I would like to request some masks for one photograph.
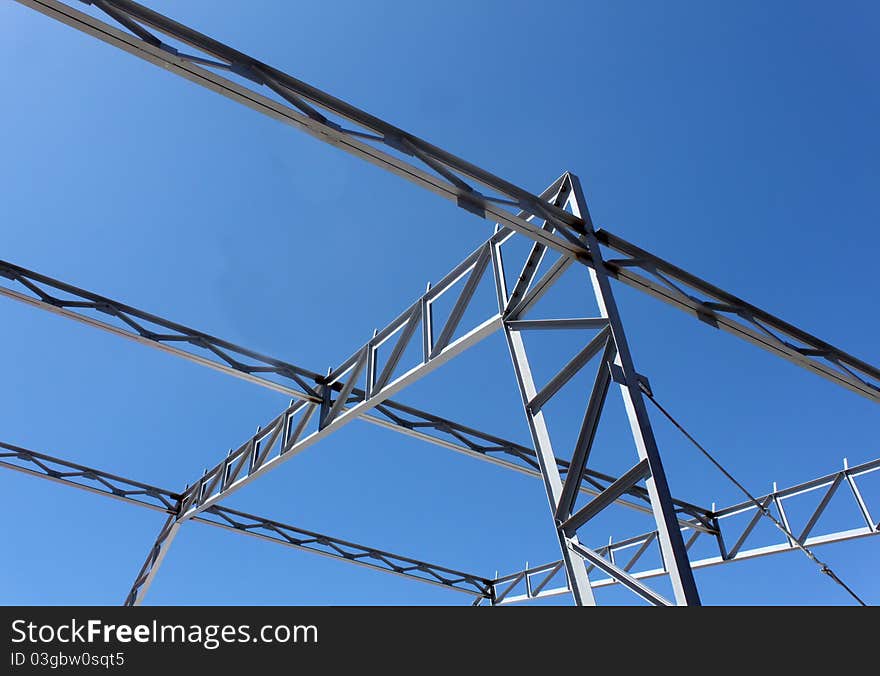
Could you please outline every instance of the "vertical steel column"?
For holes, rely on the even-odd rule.
[[[658,531],[658,539],[665,566],[669,573],[676,602],[680,605],[699,605],[700,601],[683,538],[679,528],[673,503],[639,382],[639,376],[634,366],[618,310],[579,179],[574,174],[569,174],[572,192],[570,203],[575,214],[585,222],[584,238],[592,263],[589,270],[593,288],[602,316],[607,318],[617,353],[614,364],[619,368],[615,380],[620,380],[619,384],[639,458],[647,462],[650,475],[645,479]]]

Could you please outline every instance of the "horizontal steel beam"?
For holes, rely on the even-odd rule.
[[[0,442],[0,466],[19,472],[81,489],[170,514],[176,514],[180,500],[180,494],[169,490],[135,481],[86,466],[10,444]]]
[[[880,403],[880,369],[869,364],[711,284],[605,230],[600,230],[595,234],[599,242],[623,258],[606,259],[606,266],[611,276],[630,286],[667,303],[714,327],[730,333],[869,399]]]
[[[376,117],[233,48],[129,0],[103,0],[93,3],[118,23],[125,31],[56,0],[18,0],[20,3],[255,110],[307,132],[314,137],[383,168],[441,196],[486,219],[498,222],[583,264],[591,264],[581,237],[584,230],[583,220],[533,194]],[[623,260],[607,262],[608,272],[623,282],[862,395],[880,403],[880,370],[648,253],[604,230],[597,231],[598,241],[627,257]],[[259,92],[261,86],[282,99],[278,101]],[[489,190],[481,194],[468,180]],[[185,47],[201,52],[202,56],[186,53]],[[234,74],[236,81],[223,76]]]
[[[735,561],[740,561],[795,551],[787,542],[762,547],[758,547],[743,551],[734,559],[726,559],[720,556],[702,558],[691,562],[691,566],[694,570],[711,567]],[[809,538],[803,544],[809,548],[877,535],[878,531],[862,527]],[[499,605],[504,605],[571,593],[567,583],[565,586],[543,587],[539,593],[531,595],[521,594],[508,595]],[[631,574],[634,579],[643,580],[668,575],[667,571],[661,567]],[[617,585],[617,581],[611,578],[604,578],[590,581],[594,589]],[[498,579],[497,584],[503,584],[521,574],[517,573],[512,576]],[[542,566],[539,573],[545,570]]]
[[[376,570],[490,599],[492,591],[487,578],[440,566],[287,524],[218,505],[214,505],[192,519],[202,523]],[[45,454],[0,442],[0,466],[52,481],[176,516],[182,498],[181,494]],[[151,580],[149,573],[157,568],[155,557],[148,557],[148,564],[141,571],[128,600],[134,606],[142,598]],[[169,528],[163,528],[157,543],[167,540]]]
[[[303,401],[321,403],[318,388],[329,380],[325,375],[252,350],[121,302],[0,259],[0,282],[8,280],[18,288],[0,285],[0,295],[36,308],[89,326]],[[536,478],[540,477],[534,449],[387,398],[374,412],[360,415],[361,420]],[[597,487],[615,479],[598,472],[588,471],[580,485],[581,493],[597,495]],[[637,487],[629,495],[640,501],[621,500],[620,504],[650,514],[643,490]],[[681,500],[675,500],[681,512],[690,516],[707,515],[708,510]],[[434,299],[464,264],[458,266],[426,295]],[[353,388],[351,398],[362,399],[366,393],[362,388]],[[501,241],[508,233],[499,231],[486,244]],[[567,471],[568,461],[556,459],[562,473]],[[335,392],[342,389],[341,383],[330,383]],[[381,340],[384,334],[380,332],[374,340]]]
[[[823,493],[812,513],[806,519],[798,539],[807,548],[880,534],[880,525],[874,521],[858,481],[860,477],[880,471],[880,458],[852,467],[845,466],[842,470],[755,498],[762,506],[775,505],[778,510],[784,500],[810,493]],[[719,548],[719,555],[704,557],[690,562],[692,569],[702,568],[797,550],[787,537],[784,542],[744,547],[750,539],[754,540],[753,529],[762,514],[753,502],[741,502],[713,512],[713,520],[718,526],[718,535],[714,536]],[[492,582],[497,596],[503,591],[504,595],[500,603],[505,604],[570,593],[567,582],[562,586],[550,586],[551,581],[559,577],[562,561],[555,561],[498,577]],[[848,483],[863,525],[813,535],[819,518],[839,486]],[[628,562],[623,568],[627,573],[636,565],[646,550],[656,542],[656,530],[596,548],[594,552],[616,566],[616,559],[625,553],[632,552]],[[661,567],[640,570],[630,574],[633,579],[640,580],[666,575],[668,571]],[[700,531],[684,528],[682,532],[689,536],[687,545],[690,550],[697,539],[704,536]],[[753,517],[744,525],[735,528],[727,521],[738,514]],[[591,586],[597,588],[617,584],[613,578],[591,579]],[[523,593],[513,593],[516,586],[524,587]],[[737,542],[728,549],[725,540],[731,543],[735,537]]]
[[[284,123],[431,191],[471,212],[543,241],[550,247],[569,256],[575,256],[581,248],[575,237],[583,224],[568,212],[542,203],[537,196],[310,86],[274,68],[136,3],[106,0],[101,5],[110,7],[163,36],[150,41],[55,0],[17,0],[22,4],[219,94]],[[521,209],[535,216],[552,217],[566,236],[553,235],[515,214]],[[284,94],[290,94],[324,110],[315,116]],[[198,50],[208,58],[185,54],[185,48]],[[238,75],[236,81],[217,73]],[[362,129],[345,128],[345,124],[354,124]],[[327,116],[336,116],[340,122],[330,120]],[[265,94],[276,94],[281,101]],[[477,185],[488,190],[481,193]]]
[[[249,514],[220,506],[215,506],[202,512],[193,520],[308,552],[344,561],[382,572],[389,573],[480,597],[491,598],[491,585],[487,578],[392,553]]]

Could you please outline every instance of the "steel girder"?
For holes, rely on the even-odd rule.
[[[128,0],[82,0],[112,18],[124,31],[56,0],[18,0],[28,6],[281,121],[297,126],[315,137],[400,175],[497,224],[496,235],[463,263],[449,287],[466,274],[467,281],[443,327],[435,336],[430,309],[432,290],[325,378],[263,357],[174,325],[171,334],[154,332],[102,299],[66,302],[40,291],[30,272],[6,265],[4,275],[28,288],[39,300],[6,288],[5,295],[59,312],[250,380],[264,381],[280,391],[293,390],[256,373],[293,380],[299,389],[288,392],[298,399],[251,440],[185,491],[177,514],[168,518],[136,582],[129,600],[136,603],[143,595],[180,523],[214,508],[220,499],[358,416],[480,457],[499,450],[518,459],[493,461],[544,478],[566,560],[570,586],[578,602],[591,602],[593,590],[586,573],[597,567],[651,602],[666,603],[625,569],[576,541],[576,531],[606,506],[628,494],[647,502],[658,528],[637,545],[643,549],[658,541],[677,603],[699,603],[680,529],[688,530],[680,513],[690,513],[695,533],[721,534],[704,510],[671,499],[642,397],[645,381],[634,368],[608,280],[611,276],[876,401],[880,401],[880,370],[591,224],[577,179],[567,173],[550,190],[574,192],[571,209],[531,193],[255,59]],[[496,448],[481,433],[389,401],[391,396],[500,327],[505,329],[536,449]],[[600,350],[604,356],[572,460],[564,466],[554,454],[539,410],[565,382]],[[640,461],[622,476],[601,485],[586,468],[592,438],[611,379],[621,387]],[[523,330],[584,328],[586,321],[601,333],[540,392],[533,385],[520,335]],[[550,320],[522,320],[522,315],[574,261],[589,268],[601,317]],[[561,254],[560,260],[538,281],[524,270],[509,298],[501,276],[500,244],[515,231],[532,239],[539,259],[548,248]],[[462,315],[490,262],[496,273],[500,312],[454,340]],[[420,327],[423,341],[423,360],[395,379],[396,361]],[[82,316],[77,310],[95,310],[116,316],[129,330]],[[377,346],[399,333],[388,363],[378,364]],[[213,359],[168,345],[179,341],[211,352]],[[576,493],[592,492],[594,500],[572,514]],[[316,431],[303,436],[313,412],[318,411]],[[604,258],[602,246],[624,258]],[[433,434],[421,433],[420,414]],[[368,415],[376,409],[385,419]],[[387,412],[395,408],[410,417]],[[438,438],[445,434],[460,443]]]
[[[617,309],[600,261],[590,269],[602,317],[589,319],[538,320],[530,323],[559,329],[593,327],[602,330],[583,350],[576,366],[569,365],[539,393],[535,390],[519,332],[531,322],[522,319],[538,299],[532,291],[546,292],[559,278],[553,267],[537,281],[545,244],[535,243],[514,288],[523,298],[509,298],[502,262],[502,247],[515,233],[502,228],[407,309],[328,374],[319,391],[321,402],[295,401],[236,450],[227,455],[186,489],[175,526],[216,504],[383,401],[504,326],[514,360],[541,471],[558,524],[557,529],[576,603],[594,603],[584,559],[595,556],[578,541],[574,531],[586,521],[582,511],[571,515],[575,497],[582,484],[599,413],[613,370],[617,368],[640,461],[637,475],[629,472],[604,488],[589,505],[594,509],[599,502],[606,506],[637,489],[646,495],[660,534],[659,539],[678,604],[699,604],[699,600],[679,527],[678,507],[670,496],[640,389],[642,383],[632,364]],[[604,348],[609,363],[599,370],[604,380],[589,404],[582,440],[567,467],[565,488],[539,408],[596,353]],[[462,327],[463,319],[490,267],[498,304],[497,313]],[[567,174],[555,186],[553,201],[558,206],[569,204],[581,218],[587,213],[576,177]],[[149,558],[141,577],[154,570],[172,538],[163,534],[176,532],[168,525]],[[433,312],[434,302],[462,283],[453,306],[442,319]],[[420,359],[412,365],[401,362],[409,344],[420,345]],[[630,584],[653,602],[668,603],[636,581]],[[609,571],[623,581],[629,574],[612,566]],[[349,397],[360,382],[365,396]],[[705,514],[698,516],[705,528],[713,529]],[[316,429],[305,435],[316,410]],[[393,346],[383,358],[378,349],[385,345]],[[590,228],[584,238],[595,237]],[[644,478],[645,489],[636,485]]]
[[[581,217],[549,204],[534,194],[258,60],[130,0],[81,0],[112,18],[121,29],[56,0],[17,0],[18,2],[180,76],[300,130],[434,192],[485,219],[500,223],[588,267],[595,261],[582,237],[588,228]],[[875,367],[645,251],[606,230],[598,229],[594,235],[598,243],[624,258],[602,257],[608,273],[622,282],[662,300],[714,326],[746,340],[868,398],[880,402],[880,369]],[[542,227],[541,222],[550,223],[552,228]]]
[[[870,510],[863,487],[858,484],[859,478],[873,474],[880,476],[880,459],[850,467],[845,459],[842,470],[783,489],[778,489],[757,498],[758,502],[774,512],[801,544],[811,548],[823,545],[880,534],[880,524]],[[753,502],[746,501],[713,511],[713,521],[718,527],[717,534],[706,536],[714,538],[719,554],[690,561],[691,568],[697,569],[797,550],[794,544],[787,536],[771,544],[753,544],[757,538],[755,529],[762,513]],[[560,560],[499,577],[495,581],[495,604],[505,604],[570,593],[569,585],[560,575],[564,562]],[[602,564],[620,566],[638,581],[668,574],[664,567],[648,568],[640,564],[644,556],[657,543],[657,530],[634,536],[594,549],[601,559],[595,567],[602,569]],[[849,497],[853,526],[844,530],[819,529],[819,520],[833,498],[842,492]],[[787,500],[810,494],[821,495],[812,510],[796,525],[788,515],[783,504]],[[682,533],[686,538],[686,546],[689,550],[705,535],[702,530],[682,528]],[[621,581],[610,576],[591,581],[593,589],[617,584]],[[563,582],[563,586],[550,586],[555,581]],[[741,517],[737,524],[732,523],[736,517]]]
[[[194,521],[384,572],[466,593],[481,598],[491,599],[492,592],[490,579],[393,553],[222,506],[216,505],[193,517]],[[32,476],[49,480],[168,514],[168,518],[162,528],[126,599],[126,605],[136,605],[142,600],[168,546],[176,533],[177,516],[183,494],[129,479],[42,453],[0,442],[0,466]]]
[[[126,304],[4,261],[0,261],[0,282],[7,278],[13,285],[0,287],[0,295],[108,332],[294,397],[292,404],[304,413],[312,408],[300,409],[301,403],[321,404],[325,386],[338,396],[343,388],[340,379],[352,365],[351,357],[327,376],[257,352]],[[385,399],[373,409],[378,415],[365,413],[358,416],[368,422],[535,477],[540,477],[534,450],[525,446],[390,399]],[[384,343],[397,341],[386,363],[397,364],[405,348],[400,336],[415,312],[420,312],[423,302],[426,307],[425,318],[430,316],[430,304],[450,288],[484,247],[504,241],[510,236],[510,231],[500,231],[457,266],[418,301],[369,341],[375,350]],[[600,472],[588,469],[580,488],[581,492],[595,496],[616,478]],[[635,486],[620,502],[638,511],[648,512],[647,492]],[[709,510],[677,499],[676,506],[683,515],[705,519]],[[349,406],[366,398],[365,389],[352,387],[347,396]],[[567,473],[568,460],[557,458],[560,473]],[[381,384],[391,376],[377,371],[376,380]],[[534,288],[547,289],[548,283],[535,282]],[[265,435],[258,433],[257,438],[247,443],[256,443]]]
[[[134,341],[294,397],[299,401],[320,402],[320,396],[310,397],[305,390],[317,391],[326,377],[279,360],[264,356],[192,328],[187,327],[6,262],[0,260],[0,276],[17,282],[32,296],[0,285],[0,295]],[[375,410],[380,416],[365,414],[359,417],[367,422],[534,477],[540,477],[533,449],[445,418],[386,398]],[[580,491],[594,495],[615,478],[592,470],[585,478]],[[704,508],[679,500],[677,504],[686,515],[707,514]],[[645,512],[645,493],[635,490],[630,493],[638,502],[626,502],[633,509]],[[348,396],[351,403],[364,396],[364,391],[356,387]],[[95,317],[100,312],[118,324],[109,323]],[[558,460],[561,472],[567,471],[567,460]],[[249,355],[254,363],[245,364],[240,357]],[[315,384],[307,383],[305,373],[315,378]],[[266,374],[276,375],[281,382],[269,380]],[[342,387],[336,382],[333,387],[337,390]],[[156,332],[161,326],[166,332]],[[296,387],[301,379],[304,386]]]
[[[335,559],[466,593],[498,605],[502,605],[569,593],[568,585],[550,587],[562,577],[563,561],[530,567],[516,573],[493,578],[482,577],[404,557],[261,517],[216,505],[193,517],[194,521]],[[880,458],[852,467],[845,465],[843,470],[761,496],[759,501],[777,508],[786,499],[825,490],[819,504],[800,530],[799,539],[812,547],[880,534],[880,527],[869,509],[869,497],[858,483],[860,477],[880,472]],[[42,453],[0,442],[0,466],[26,474],[172,515],[176,512],[181,494]],[[720,555],[691,562],[696,569],[794,550],[789,542],[746,548],[749,538],[754,538],[754,505],[745,501],[710,513],[723,528],[723,534],[716,536]],[[818,518],[841,487],[852,496],[864,525],[845,530],[816,532]],[[594,549],[611,562],[624,551],[629,555],[623,569],[632,570],[656,539],[656,533],[652,532]],[[631,574],[638,580],[665,574],[661,569],[644,569]],[[590,580],[594,589],[618,583],[614,578]],[[743,528],[726,525],[737,516],[752,516]],[[688,533],[688,548],[703,531],[692,528]]]
[[[357,417],[381,405],[388,398],[502,327],[501,311],[466,325],[461,321],[471,304],[477,289],[491,267],[496,289],[503,281],[492,261],[513,234],[508,228],[501,228],[430,289],[338,366],[332,370],[322,383],[319,402],[296,401],[257,431],[255,435],[211,468],[188,489],[180,516],[184,518],[208,507]],[[522,316],[558,278],[558,268],[536,281],[536,274],[518,285],[527,307],[521,307],[517,316]],[[608,476],[597,472],[579,473],[575,481],[578,490],[584,490],[584,482],[592,483],[592,495],[605,490]],[[439,322],[433,311],[433,304],[446,293],[452,293],[460,281],[461,288],[449,313]],[[706,510],[676,500],[673,510],[692,514],[710,528]],[[402,359],[410,344],[419,344],[421,357],[416,364],[404,364]],[[618,496],[631,495],[650,502],[649,491],[633,485]],[[315,432],[303,437],[314,411],[319,411]],[[570,462],[554,457],[558,472],[568,475]],[[569,186],[572,179],[567,176],[553,185],[558,193]],[[529,461],[536,467],[535,451],[529,450]],[[380,357],[379,348],[389,345],[388,354]],[[538,265],[525,265],[537,273]]]
[[[0,441],[0,466],[23,473],[110,497],[171,515],[177,512],[180,500],[180,494],[169,490],[142,483],[69,461]]]
[[[140,604],[182,522],[212,509],[223,498],[365,412],[382,405],[390,395],[423,376],[501,326],[501,314],[496,314],[468,329],[461,338],[453,339],[490,263],[513,234],[509,229],[499,229],[495,234],[338,367],[322,378],[316,373],[249,350],[119,302],[9,264],[0,264],[0,275],[19,285],[31,295],[7,288],[0,289],[7,296],[48,310],[222,370],[247,375],[247,379],[277,389],[278,385],[261,377],[265,372],[285,377],[306,389],[290,406],[186,489],[174,516],[163,526],[138,575],[126,602]],[[537,281],[538,266],[527,262],[524,267],[532,271],[532,277],[517,281],[523,299],[516,317],[522,317],[558,278],[559,266]],[[578,474],[579,491],[600,497],[617,479],[590,469]],[[649,492],[633,484],[616,496],[621,505],[651,513]],[[462,288],[448,316],[434,328],[433,304],[463,280]],[[420,331],[421,361],[398,378],[392,379],[408,346]],[[673,509],[683,517],[696,518],[708,531],[712,529],[708,510],[677,500]],[[535,465],[535,451],[498,439],[495,448]],[[462,426],[444,422],[435,428],[465,442],[459,428],[482,438],[497,439]],[[570,180],[566,175],[552,186],[558,195],[569,192]],[[182,343],[203,350],[201,356],[167,344]],[[303,437],[315,412],[319,412],[316,431]],[[435,427],[436,416],[410,409],[428,420],[421,425]],[[92,315],[98,312],[116,319],[116,326],[96,319]],[[557,458],[558,472],[568,475],[570,462]],[[387,344],[390,348],[384,362],[378,358],[378,349]],[[361,375],[365,378],[363,388],[354,387]],[[496,288],[501,280],[494,265]],[[310,377],[315,381],[314,387],[304,379]],[[241,354],[253,361],[244,364]],[[487,457],[485,453],[470,453],[479,457]]]

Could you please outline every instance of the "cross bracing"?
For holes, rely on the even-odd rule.
[[[83,469],[59,473],[40,459],[42,475],[61,480],[99,476],[109,495],[162,497],[168,517],[126,601],[139,604],[181,524],[219,514],[221,500],[357,418],[542,479],[563,560],[498,580],[459,575],[461,580],[480,583],[476,597],[502,602],[520,582],[527,585],[525,599],[547,595],[552,574],[566,573],[565,590],[580,604],[594,604],[593,587],[614,583],[628,588],[643,600],[657,605],[700,603],[692,569],[715,564],[689,560],[688,553],[696,538],[711,537],[718,543],[720,563],[787,549],[745,548],[751,530],[746,527],[731,546],[720,524],[725,516],[742,513],[703,507],[671,495],[644,400],[651,385],[636,368],[612,290],[614,280],[646,293],[865,397],[880,402],[880,370],[867,363],[592,224],[581,186],[574,174],[566,173],[541,194],[534,194],[263,63],[138,4],[122,0],[92,0],[92,15],[55,0],[20,0],[34,9],[416,183],[497,225],[495,234],[384,328],[365,340],[349,357],[324,374],[278,360],[9,263],[0,263],[2,294],[292,396],[292,402],[248,440],[182,489],[169,509],[168,494],[151,488],[119,495],[110,476]],[[396,401],[406,388],[498,330],[506,338],[533,443],[529,447]],[[813,545],[872,534],[878,530],[852,473],[836,477],[798,539]],[[607,396],[618,389],[625,405],[635,451],[631,467],[615,477],[590,466],[592,447]],[[583,419],[575,447],[557,453],[543,410],[573,378],[587,367],[595,369],[594,385],[585,398]],[[543,331],[593,332],[580,351],[546,383],[535,382],[523,334]],[[597,306],[596,314],[537,319],[528,314],[567,269],[585,268]],[[577,534],[610,505],[620,505],[652,516],[656,529],[607,547],[589,548]],[[823,509],[845,481],[865,516],[865,526],[824,535],[812,535]],[[479,284],[494,284],[498,310],[474,324],[463,321]],[[513,237],[532,241],[526,261],[505,267],[504,244]],[[667,599],[641,581],[661,574],[669,579],[674,595]],[[636,570],[648,548],[657,547],[664,565],[658,569]],[[433,305],[445,293],[456,298],[449,312],[438,317]],[[344,547],[357,545],[303,532],[339,546],[341,558],[362,558]],[[408,346],[421,345],[421,358],[407,364]],[[226,519],[227,527],[248,531],[252,522]],[[787,525],[781,495],[768,496]],[[281,528],[297,529],[239,513],[238,517]],[[627,547],[636,549],[624,565],[614,556]],[[392,555],[363,547],[365,557]],[[546,574],[533,591],[531,580],[539,573]]]

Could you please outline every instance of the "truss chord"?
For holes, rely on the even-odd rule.
[[[101,0],[101,4],[207,54],[230,63],[233,71],[248,78],[255,65],[305,101],[372,131],[383,140],[383,147],[399,147],[403,139],[447,168],[467,176],[511,199],[485,200],[357,140],[336,129],[189,62],[137,36],[119,30],[56,0],[17,0],[23,4],[155,64],[161,65],[185,78],[279,120],[295,126],[323,141],[371,162],[503,225],[557,250],[567,258],[589,266],[590,253],[583,243],[584,222],[578,217],[502,179],[322,91],[130,0]],[[633,258],[629,265],[608,265],[608,271],[621,281],[658,298],[875,401],[880,402],[880,370],[642,250],[603,230],[595,232],[600,243]],[[819,350],[824,356],[803,354],[774,339],[769,340],[742,323],[731,319],[720,309],[726,306],[744,311],[803,343],[808,350]],[[706,294],[722,304],[715,311],[688,296],[675,295],[631,270],[635,260],[647,261],[642,270],[654,270]],[[556,236],[512,212],[495,207],[495,203],[514,203],[528,216],[554,222]],[[839,362],[844,368],[832,367]]]
[[[30,278],[62,292],[87,299],[82,306],[92,309],[103,308],[105,313],[115,316],[132,315],[152,324],[179,332],[174,334],[160,334],[153,332],[135,336],[119,328],[56,306],[48,306],[0,286],[0,293],[11,298],[66,317],[158,349],[303,400],[316,401],[318,389],[302,381],[301,373],[317,382],[327,379],[314,372],[256,352],[196,329],[190,328],[125,304],[9,263],[0,263],[0,270],[6,270],[5,277],[25,282]],[[388,399],[383,402],[379,412],[395,424],[391,425],[380,418],[366,414],[359,416],[364,420],[471,456],[538,477],[537,466],[532,449]],[[469,271],[489,243],[500,245],[512,235],[510,230],[500,229],[485,243],[476,249],[429,291],[429,297],[434,298]],[[500,447],[501,452],[523,464],[490,458],[486,453],[477,452],[468,442],[465,448],[438,437],[418,432],[419,426],[460,440],[463,433]],[[245,365],[231,359],[215,346],[266,363],[266,369],[296,382],[303,389],[297,390],[253,375],[263,369]],[[224,358],[224,364],[218,364],[199,356],[161,343],[183,341]],[[410,312],[424,312],[422,304],[416,303],[390,324],[387,330],[379,333],[376,339],[393,335],[392,328],[406,322]],[[691,516],[708,515],[708,510],[677,500],[676,504]],[[568,189],[564,175],[541,194],[549,196]],[[591,475],[600,478],[605,476],[588,469],[579,491],[594,494],[587,485]],[[356,362],[360,352],[355,352],[335,373]],[[355,387],[351,395],[359,400],[367,398],[365,391]],[[388,409],[415,417],[417,421],[405,421]],[[630,494],[643,500],[645,496],[635,488]],[[567,466],[564,460],[556,459],[563,473]],[[343,387],[343,383],[331,383],[334,391]],[[636,504],[622,501],[629,508],[640,509]],[[40,292],[41,298],[47,294]]]
[[[217,504],[193,519],[198,522],[273,541],[314,553],[319,553],[384,572],[389,572],[428,583],[488,597],[490,590],[490,579],[387,552],[330,536],[317,533],[224,507]],[[0,466],[110,497],[148,508],[166,512],[168,517],[138,574],[126,601],[126,605],[136,605],[141,602],[180,524],[176,519],[182,496],[177,493],[23,448],[0,442],[0,448],[9,450],[0,454],[0,458],[42,459],[41,466],[55,465],[77,470],[70,472],[38,473],[32,470],[0,461]],[[110,485],[101,479],[108,478],[129,488],[114,491],[97,489],[72,480],[76,478],[86,478]],[[309,547],[309,537],[328,546],[349,548],[348,556],[341,554],[334,556]],[[413,564],[414,568],[432,577],[426,578],[403,572],[386,557]],[[169,502],[160,506],[132,496],[165,496]],[[383,561],[388,567],[355,560],[368,555]],[[277,538],[253,533],[253,528],[277,533]],[[308,538],[295,538],[291,533],[303,535]],[[56,474],[68,475],[59,478]]]
[[[863,527],[809,536],[805,544],[812,547],[880,534],[880,526],[875,526],[869,517],[865,517],[865,501],[856,484],[856,478],[873,473],[880,473],[880,458],[850,467],[845,458],[843,471],[818,477],[758,498],[768,507],[772,502],[774,495],[781,499],[796,496],[830,486],[840,476],[854,489],[853,497],[859,508],[859,513],[864,523]],[[751,521],[757,522],[762,515],[749,500],[728,506],[714,511],[710,522],[714,524],[713,533],[718,543],[720,556],[709,557],[690,562],[695,570],[732,562],[793,551],[786,538],[786,543],[741,549],[754,525],[745,525],[746,532],[740,536],[740,540],[729,552],[725,550],[723,525],[725,519],[747,512],[754,511]],[[638,546],[657,535],[654,531],[615,542],[610,546],[598,547],[595,552],[602,554]],[[522,595],[504,599],[504,604],[526,601],[530,599],[556,595],[570,592],[567,585],[546,590],[531,597]],[[634,572],[633,577],[644,579],[665,575],[666,571],[660,568]],[[558,561],[533,567],[528,569],[529,575],[537,575],[555,566],[561,567],[564,562]],[[617,584],[615,579],[607,578],[590,582],[596,588]],[[496,578],[493,584],[499,584],[509,580],[517,573]],[[689,547],[693,543],[696,533],[696,529],[685,544]],[[683,530],[695,527],[695,522]]]

